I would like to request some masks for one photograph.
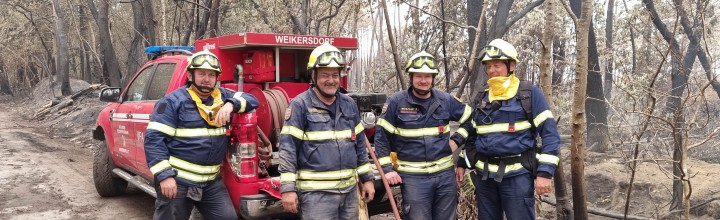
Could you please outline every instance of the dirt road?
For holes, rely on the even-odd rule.
[[[92,173],[92,150],[97,144],[90,146],[83,146],[71,140],[63,138],[63,134],[50,134],[32,122],[28,122],[10,109],[9,104],[0,103],[0,219],[124,219],[152,219],[154,198],[144,193],[136,188],[130,187],[126,195],[113,198],[102,198],[96,192],[93,184]]]

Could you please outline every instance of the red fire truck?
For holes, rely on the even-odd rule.
[[[276,154],[278,136],[282,126],[284,111],[291,99],[309,88],[310,77],[306,70],[309,54],[319,44],[328,43],[342,50],[348,51],[357,49],[358,41],[354,38],[254,33],[240,33],[195,41],[195,47],[149,47],[145,51],[153,58],[142,66],[123,88],[106,88],[101,91],[100,99],[109,103],[99,114],[93,134],[94,138],[103,142],[94,157],[93,175],[97,192],[102,196],[117,196],[124,193],[128,183],[132,184],[153,196],[156,196],[152,181],[153,177],[145,159],[144,134],[156,101],[172,91],[185,85],[186,77],[187,57],[195,50],[208,50],[216,54],[221,62],[222,75],[218,79],[221,87],[251,93],[260,100],[260,106],[253,112],[235,115],[227,133],[230,138],[230,144],[222,168],[223,178],[238,214],[246,219],[273,219],[293,216],[283,210],[280,201],[278,163],[272,160],[259,160],[258,150],[265,149]],[[385,94],[371,93],[348,93],[358,104],[368,137],[372,140],[375,118],[386,99]],[[390,206],[378,175],[376,175],[376,199],[367,205],[371,215],[390,211]],[[341,87],[347,88],[347,68],[341,79]]]

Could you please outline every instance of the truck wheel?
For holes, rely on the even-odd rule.
[[[94,154],[93,167],[93,179],[96,190],[100,196],[105,197],[117,196],[124,194],[127,188],[128,182],[121,178],[115,176],[112,172],[113,169],[117,168],[111,159],[107,143],[104,141],[96,150]]]

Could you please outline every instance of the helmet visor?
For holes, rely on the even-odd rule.
[[[409,69],[411,68],[416,69],[420,69],[424,65],[431,69],[436,70],[437,68],[435,62],[435,61],[432,57],[424,56],[420,56],[411,61],[410,66],[407,68]]]
[[[345,61],[341,53],[340,53],[336,51],[330,51],[321,54],[317,57],[315,65],[316,67],[319,66],[321,67],[330,65],[331,64],[333,60],[339,65],[344,65]]]
[[[193,59],[192,59],[190,64],[192,68],[197,68],[201,67],[204,63],[208,63],[208,65],[212,68],[219,69],[220,67],[219,62],[217,58],[211,55],[205,54],[194,57]]]
[[[508,59],[513,59],[512,57],[504,53],[500,48],[493,46],[486,46],[482,56],[479,57],[483,58],[486,56],[492,59],[503,59],[501,58]]]

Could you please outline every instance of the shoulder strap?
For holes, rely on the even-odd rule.
[[[536,137],[537,135],[536,128],[537,128],[534,122],[532,115],[532,87],[533,83],[529,81],[520,81],[519,89],[518,90],[517,97],[520,101],[522,107],[531,126],[530,129],[531,133]]]
[[[477,106],[477,109],[479,109],[483,107],[482,104],[483,99],[488,95],[488,91],[489,87],[486,83],[481,90],[475,101],[475,105]]]

